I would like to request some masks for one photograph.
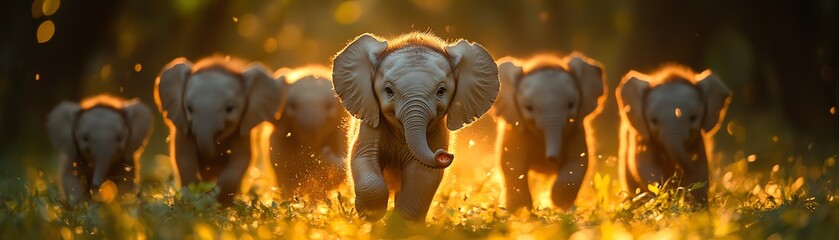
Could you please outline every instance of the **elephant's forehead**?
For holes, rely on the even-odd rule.
[[[303,99],[316,100],[323,99],[334,98],[334,93],[332,89],[332,83],[328,80],[320,78],[304,77],[289,86],[288,93],[288,97],[292,99]]]
[[[195,75],[187,82],[187,96],[196,94],[201,95],[207,95],[217,97],[229,97],[234,95],[241,90],[241,85],[235,77],[231,74],[218,71],[210,71],[206,72],[202,72]]]
[[[576,98],[578,95],[576,84],[571,76],[564,72],[556,70],[541,70],[527,75],[521,79],[519,87],[524,94],[531,96],[537,96],[540,98],[555,98],[572,97]]]
[[[429,77],[436,79],[443,79],[451,69],[448,59],[440,53],[426,47],[414,46],[411,46],[396,50],[386,56],[382,61],[380,65],[380,71],[384,74],[385,78],[392,79],[397,79],[409,73],[416,72],[423,72],[429,75]]]
[[[701,99],[699,93],[693,87],[683,83],[668,83],[656,87],[649,92],[646,100],[647,104],[650,108],[665,107],[681,108],[683,110],[701,107]]]
[[[100,108],[96,108],[85,111],[82,115],[79,116],[78,124],[79,122],[78,128],[83,131],[92,130],[118,130],[123,128],[124,122],[121,115],[113,110]]]

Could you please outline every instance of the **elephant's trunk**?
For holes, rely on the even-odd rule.
[[[434,168],[445,168],[451,165],[455,155],[449,153],[443,149],[439,149],[435,152],[432,152],[428,145],[427,138],[427,132],[428,124],[434,110],[420,100],[414,100],[418,101],[412,104],[408,103],[402,112],[401,121],[404,129],[405,137],[408,147],[419,163],[427,167]]]
[[[91,187],[94,191],[98,191],[99,187],[104,183],[115,161],[116,154],[114,149],[110,149],[103,146],[99,146],[95,147],[92,153],[94,163],[93,174],[91,182]]]
[[[215,153],[215,134],[210,133],[208,134],[203,133],[199,133],[195,135],[196,139],[196,146],[198,149],[198,153],[204,158],[211,158]]]
[[[554,163],[560,159],[560,155],[562,151],[563,141],[562,142],[563,134],[563,130],[565,126],[567,117],[560,115],[550,115],[544,116],[542,123],[542,132],[544,136],[545,142],[545,157]]]
[[[219,123],[212,122],[212,119],[203,119],[205,122],[198,124],[193,123],[194,135],[196,139],[196,147],[198,148],[198,152],[202,158],[210,158],[214,156],[216,152],[215,149],[216,144],[217,136],[222,128],[222,123],[218,122]]]
[[[683,130],[676,127],[666,127],[662,129],[662,144],[669,158],[681,167],[681,169],[688,169],[692,165],[690,156],[687,151],[686,145],[687,137],[687,132],[683,131]]]

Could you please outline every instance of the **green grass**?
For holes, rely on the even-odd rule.
[[[90,238],[131,239],[216,239],[335,238],[446,238],[597,238],[611,239],[628,238],[651,239],[674,238],[697,239],[719,238],[736,239],[830,239],[839,237],[839,202],[828,169],[832,166],[831,159],[826,160],[819,176],[810,181],[776,167],[767,174],[736,170],[742,159],[723,168],[723,178],[711,181],[712,199],[708,208],[701,208],[688,201],[688,189],[665,186],[648,186],[657,196],[648,195],[630,198],[619,191],[614,176],[597,173],[592,179],[589,193],[582,194],[577,207],[571,210],[558,210],[542,206],[531,211],[507,212],[500,201],[503,192],[495,172],[486,173],[486,178],[467,182],[453,177],[438,191],[426,224],[407,223],[390,215],[378,222],[370,223],[360,220],[355,213],[350,188],[334,192],[327,202],[313,203],[300,199],[277,201],[258,193],[256,187],[239,197],[232,208],[224,209],[215,204],[215,189],[212,184],[202,184],[179,191],[161,182],[145,184],[142,194],[122,196],[108,202],[94,202],[71,208],[62,200],[56,180],[37,170],[28,170],[28,178],[10,179],[0,182],[2,189],[0,209],[0,239],[86,239]],[[804,167],[797,165],[789,169]]]

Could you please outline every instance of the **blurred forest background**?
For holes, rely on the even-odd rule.
[[[329,65],[331,57],[355,36],[367,32],[390,37],[411,31],[429,31],[448,39],[464,38],[484,45],[496,58],[507,56],[525,57],[542,52],[565,54],[577,50],[605,64],[610,92],[603,113],[595,121],[598,155],[616,156],[618,151],[618,116],[613,92],[621,76],[632,68],[647,73],[668,62],[679,62],[699,71],[709,67],[735,91],[729,113],[716,136],[716,147],[723,162],[755,154],[748,167],[760,169],[797,162],[820,168],[839,151],[839,118],[836,114],[839,92],[839,3],[831,0],[789,1],[776,0],[760,1],[677,1],[663,0],[629,1],[468,0],[460,1],[430,0],[395,1],[375,0],[304,1],[282,0],[238,1],[226,0],[91,0],[87,1],[19,0],[3,2],[0,17],[0,152],[0,178],[23,177],[26,166],[53,172],[58,158],[44,131],[46,114],[62,100],[77,101],[85,97],[103,93],[139,99],[154,108],[152,89],[156,75],[167,62],[181,56],[194,60],[215,54],[228,55],[264,63],[273,69],[314,64]],[[488,116],[460,134],[458,151],[480,159],[494,148],[494,124]],[[154,132],[142,159],[168,154],[165,125],[157,113]],[[496,159],[474,160],[486,166],[495,165]]]

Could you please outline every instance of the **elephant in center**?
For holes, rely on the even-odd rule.
[[[481,45],[462,40],[452,43],[446,42],[433,35],[425,33],[410,33],[388,40],[369,34],[360,35],[336,56],[333,63],[333,80],[334,88],[348,112],[362,121],[353,149],[350,164],[356,198],[355,202],[358,213],[367,220],[374,221],[382,218],[386,212],[390,191],[395,191],[395,212],[404,219],[411,221],[424,221],[436,191],[443,177],[444,169],[452,164],[455,156],[447,151],[450,131],[457,130],[481,117],[492,105],[498,93],[499,84],[497,68],[491,55]]]
[[[605,83],[604,70],[601,64],[578,53],[574,53],[564,58],[560,58],[549,54],[535,56],[525,61],[520,61],[513,58],[505,58],[499,61],[499,76],[502,83],[500,96],[493,109],[493,114],[505,120],[498,133],[500,142],[497,146],[506,189],[506,204],[508,209],[513,210],[533,207],[532,196],[529,186],[528,173],[533,172],[557,176],[552,187],[551,198],[554,205],[561,208],[569,208],[573,205],[587,172],[591,155],[588,149],[587,132],[591,131],[584,120],[591,119],[598,114],[605,98]]]

